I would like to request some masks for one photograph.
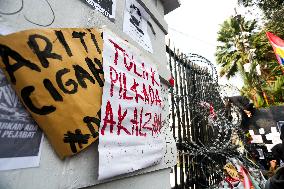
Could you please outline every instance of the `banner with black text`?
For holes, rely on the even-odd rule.
[[[102,31],[95,29],[69,28],[59,28],[57,29],[36,29],[23,31],[4,36],[0,36],[0,66],[6,76],[12,85],[23,104],[40,127],[44,132],[57,153],[62,158],[75,154],[82,150],[94,142],[98,137],[99,116],[100,112],[102,92],[102,88],[104,84],[103,78],[102,55]]]

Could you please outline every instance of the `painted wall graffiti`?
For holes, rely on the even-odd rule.
[[[1,0],[0,5],[0,7],[2,7],[6,9],[3,9],[3,10],[0,8],[0,15],[4,15],[9,16],[17,14],[23,14],[23,16],[26,21],[38,26],[47,27],[52,25],[55,20],[55,13],[51,5],[48,0],[35,1],[31,2],[30,2],[26,0],[17,0],[13,1],[5,0]],[[39,9],[43,9],[42,10],[43,13],[47,12],[49,14],[45,15],[41,15],[41,16],[46,17],[50,20],[44,23],[40,23],[34,20],[35,17],[38,17],[38,15],[34,15],[30,13],[34,10],[32,10],[26,11],[28,10],[24,9],[29,3],[38,4]],[[40,20],[44,20],[46,19],[42,19]]]

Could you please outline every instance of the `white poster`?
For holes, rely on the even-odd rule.
[[[114,22],[115,18],[116,4],[116,0],[84,0],[89,6],[96,10],[100,12],[105,16],[110,19],[110,21]]]
[[[162,101],[160,97],[161,91],[159,76],[156,68],[150,60],[142,55],[139,50],[128,43],[109,32],[104,32],[104,44],[103,55],[104,63],[103,63],[105,83],[103,90],[102,106],[101,111],[101,123],[99,133],[99,180],[101,180],[127,173],[154,165],[159,164],[163,157],[163,153],[166,145],[161,134]]]
[[[4,75],[2,71],[0,71],[0,171],[7,170],[23,168],[34,167],[39,166],[40,156],[40,148],[42,141],[43,135],[41,131],[38,127],[36,123],[32,119],[24,108],[18,98],[15,92]]]
[[[123,31],[127,34],[135,41],[139,44],[146,50],[152,53],[153,53],[152,45],[151,42],[147,29],[147,22],[149,18],[148,14],[142,6],[135,0],[126,0],[125,6],[124,17]]]
[[[263,143],[262,135],[251,135],[251,136],[253,140],[252,139],[251,143],[259,143],[259,144]]]

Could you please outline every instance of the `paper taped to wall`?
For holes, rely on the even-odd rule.
[[[25,109],[22,105],[14,90],[8,82],[5,76],[0,69],[0,170],[7,170],[23,168],[34,167],[39,166],[41,141],[42,141],[43,135],[41,131]]]
[[[163,151],[165,148],[165,143],[161,134],[162,101],[160,96],[161,92],[159,76],[156,68],[152,61],[142,54],[139,50],[110,32],[104,30],[104,47],[103,52],[105,85],[103,89],[103,94],[101,114],[101,122],[99,135],[99,180],[110,178],[119,175],[131,172],[160,163],[163,156]]]
[[[124,14],[124,16],[123,31],[127,34],[135,41],[140,45],[146,50],[149,52],[153,53],[152,45],[151,42],[150,37],[148,33],[147,26],[148,26],[147,22],[149,18],[148,14],[140,4],[135,0],[126,0]]]
[[[100,12],[105,16],[111,21],[114,22],[115,20],[116,4],[116,0],[82,0],[84,1],[91,7],[96,10]]]

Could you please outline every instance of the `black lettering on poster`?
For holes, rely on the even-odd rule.
[[[29,36],[28,44],[29,46],[37,56],[39,59],[43,67],[45,68],[49,67],[49,63],[48,58],[62,60],[62,56],[53,52],[52,51],[52,44],[50,40],[46,37],[38,34],[34,34]],[[38,44],[38,39],[39,39],[45,42],[46,45],[45,46],[43,50],[40,50],[40,48]]]
[[[114,22],[115,18],[116,0],[82,0],[92,8],[100,12],[105,16],[111,21]]]
[[[28,157],[33,156],[37,156],[39,152],[42,135],[41,131],[36,124],[31,118],[19,100],[15,92],[2,72],[0,70],[0,158]]]
[[[34,70],[40,72],[41,70],[37,65],[24,58],[18,53],[10,48],[4,45],[0,44],[0,57],[2,58],[4,65],[5,63],[5,68],[9,75],[10,79],[13,84],[16,84],[16,79],[14,75],[14,72],[21,68],[25,66],[26,67],[32,70]],[[9,58],[10,58],[16,61],[16,63],[11,63]]]
[[[130,7],[130,21],[129,19],[130,23],[132,23],[134,25],[138,32],[139,31],[143,36],[144,34],[144,33],[141,27],[141,23],[143,18],[142,19],[142,15],[141,12],[139,8],[133,4],[131,4]]]
[[[69,143],[70,145],[70,147],[73,153],[75,153],[77,152],[77,148],[76,144],[78,144],[79,148],[81,149],[83,148],[82,144],[88,144],[88,139],[89,141],[90,135],[88,134],[82,134],[81,130],[80,129],[76,129],[75,132],[75,133],[70,132],[72,131],[68,131],[64,136],[64,140],[63,138],[64,143]]]

